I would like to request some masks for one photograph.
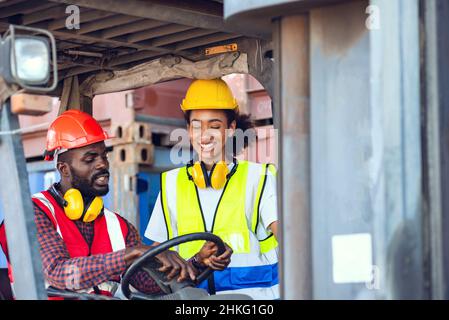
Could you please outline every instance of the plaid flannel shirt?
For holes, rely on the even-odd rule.
[[[35,221],[37,229],[44,274],[47,281],[51,286],[62,289],[87,289],[109,280],[119,281],[121,275],[126,271],[126,264],[124,258],[125,250],[104,254],[90,255],[92,256],[71,258],[63,240],[55,229],[52,223],[43,210],[34,203]],[[147,273],[142,271],[135,274],[130,282],[132,286],[145,293],[160,293],[161,289]],[[88,244],[93,242],[94,223],[85,223],[81,221],[75,221],[76,225]],[[128,226],[129,231],[125,242],[127,247],[133,247],[141,244],[141,239],[135,227],[125,220]]]

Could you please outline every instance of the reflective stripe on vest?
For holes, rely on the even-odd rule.
[[[165,224],[166,224],[168,240],[173,238],[173,233],[171,225],[171,220],[168,208],[167,199],[167,195],[165,191],[166,189],[166,178],[167,172],[163,172],[161,175],[161,184],[160,182],[162,192],[161,193],[161,206],[163,210],[164,214]]]
[[[63,238],[58,224],[57,224],[55,211],[54,207],[50,201],[43,193],[37,193],[32,196],[33,201],[35,199],[41,202],[47,209],[50,212],[51,216],[52,217],[49,216],[50,219],[55,227],[58,234]]]
[[[248,171],[248,162],[240,162],[238,168],[234,174],[226,183],[224,187],[216,209],[211,230],[206,230],[203,213],[200,205],[197,188],[192,181],[189,180],[184,168],[180,170],[177,179],[177,223],[178,235],[183,235],[196,232],[203,232],[207,231],[215,234],[231,247],[236,254],[250,252],[249,233],[245,213],[246,182]],[[179,254],[184,258],[189,258],[199,251],[204,243],[204,241],[196,241],[179,245]]]
[[[174,236],[173,226],[177,228],[177,235],[199,232],[209,231],[221,237],[234,251],[230,266],[223,271],[214,273],[215,283],[217,293],[228,290],[246,290],[245,292],[254,293],[254,297],[263,297],[267,299],[278,298],[277,253],[276,249],[277,245],[275,237],[271,234],[264,240],[258,242],[256,230],[260,213],[260,202],[266,181],[267,169],[266,165],[251,164],[245,161],[239,161],[238,167],[235,173],[228,181],[223,189],[215,214],[211,230],[206,230],[205,222],[196,186],[188,178],[185,167],[172,171],[166,172],[161,175],[161,198],[163,211],[169,238]],[[192,242],[178,246],[178,251],[183,258],[189,258],[200,250],[203,242]],[[254,192],[255,196],[249,225],[245,212],[246,192]],[[176,181],[176,198],[170,198],[174,207],[169,206],[167,202],[168,192],[173,189],[174,185],[166,186],[168,181]],[[254,171],[261,169],[258,181],[249,189],[248,179],[254,179],[257,175]],[[203,282],[200,286],[207,289],[207,283]],[[169,213],[169,208],[175,211]]]
[[[118,251],[126,248],[125,240],[128,230],[126,224],[123,220],[119,219],[118,215],[104,208],[104,216],[96,219],[94,223],[94,238],[90,249],[74,222],[67,218],[61,207],[57,205],[56,200],[47,192],[45,191],[32,196],[33,202],[41,208],[52,222],[58,233],[64,241],[71,257],[87,256],[91,254],[101,254]],[[112,295],[118,287],[117,282],[113,281],[107,281],[96,286],[102,293],[108,295]],[[75,291],[93,293],[95,292],[94,288],[86,289],[75,289]],[[72,244],[79,242],[77,247]],[[49,283],[46,283],[47,288]]]
[[[260,179],[258,185],[256,197],[252,219],[252,231],[257,235],[257,230],[258,224],[260,220],[260,204],[262,197],[263,191],[265,187],[267,176],[267,174],[271,174],[276,175],[276,173],[273,165],[264,164],[262,169],[263,174]],[[261,253],[265,253],[276,248],[278,244],[272,233],[265,239],[259,241]]]
[[[104,214],[106,221],[107,229],[109,237],[111,243],[112,251],[115,252],[126,248],[125,237],[127,236],[123,234],[121,228],[119,219],[116,214],[112,212],[105,208],[104,209]]]

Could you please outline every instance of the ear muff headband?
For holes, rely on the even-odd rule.
[[[64,208],[67,204],[67,203],[60,195],[56,188],[56,185],[58,184],[53,184],[48,191],[50,192],[50,193],[59,205]]]

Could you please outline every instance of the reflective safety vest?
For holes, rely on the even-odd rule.
[[[225,270],[213,273],[216,293],[224,293],[235,292],[248,294],[256,299],[274,299],[279,298],[278,274],[277,241],[271,233],[264,239],[257,239],[257,229],[260,219],[260,204],[268,173],[275,169],[270,165],[239,161],[237,169],[225,185],[216,209],[211,230],[207,229],[196,186],[188,177],[185,167],[165,172],[161,175],[161,200],[169,239],[174,237],[197,232],[211,232],[219,237],[233,249],[230,265]],[[186,259],[190,258],[200,250],[205,241],[195,241],[182,244],[177,247],[179,254]],[[246,192],[253,192],[255,201],[251,205],[250,220],[246,212]],[[170,189],[175,187],[169,183],[176,183],[176,199],[171,199]],[[207,288],[207,283],[202,283],[200,287]],[[255,183],[247,183],[250,181],[258,181]],[[173,231],[176,227],[177,236]],[[173,204],[168,206],[168,201]]]
[[[71,258],[82,257],[98,254],[104,254],[121,250],[126,248],[126,237],[128,233],[128,227],[126,222],[119,215],[112,212],[105,208],[104,214],[99,216],[94,222],[94,237],[90,246],[83,237],[75,223],[67,217],[61,207],[48,191],[44,191],[33,195],[32,199],[35,204],[44,211],[47,216],[51,221],[54,227],[63,240]],[[113,296],[117,289],[120,278],[102,283],[94,287],[86,289],[79,289],[75,279],[67,279],[68,286],[67,289],[79,292],[103,294],[109,296]],[[45,287],[49,287],[48,282]]]

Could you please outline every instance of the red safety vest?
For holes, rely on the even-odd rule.
[[[127,224],[123,218],[105,208],[104,213],[94,221],[94,236],[91,246],[87,243],[74,222],[67,217],[61,207],[48,191],[44,191],[33,195],[32,199],[35,204],[44,211],[47,216],[52,222],[55,229],[64,241],[71,258],[80,257],[85,257],[97,254],[104,254],[121,250],[125,248],[126,238],[129,230]],[[113,282],[110,281],[97,285],[97,291],[93,288],[78,290],[74,288],[67,288],[75,291],[93,293],[96,291],[109,296],[113,296],[113,290],[116,286]]]

